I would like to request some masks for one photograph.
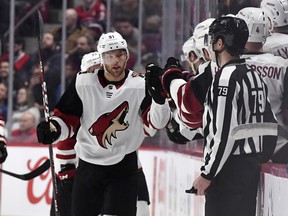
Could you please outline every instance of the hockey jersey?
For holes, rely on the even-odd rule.
[[[288,131],[287,119],[285,119],[285,112],[288,112],[288,61],[283,58],[279,56],[275,56],[269,53],[262,54],[258,53],[256,54],[246,54],[241,57],[246,58],[246,62],[263,78],[267,85],[268,89],[268,97],[271,103],[271,107],[277,118],[278,123],[287,131]],[[280,136],[279,135],[277,142],[276,151],[282,147],[287,143],[286,139]]]
[[[123,159],[125,155],[138,149],[142,142],[145,136],[153,136],[157,130],[165,127],[170,118],[170,109],[167,101],[164,105],[159,105],[152,100],[150,96],[146,94],[144,77],[130,70],[126,70],[126,78],[120,82],[116,83],[106,83],[104,76],[104,71],[101,70],[96,73],[78,73],[76,78],[67,89],[56,106],[55,111],[55,115],[51,118],[56,120],[61,125],[61,135],[58,141],[72,137],[79,127],[77,134],[75,148],[77,156],[83,160],[93,164],[106,165],[116,164]]]
[[[288,59],[288,34],[276,33],[274,33],[267,37],[266,41],[263,46],[263,51],[266,53],[271,53],[277,56],[281,56],[286,59]]]
[[[175,121],[179,124],[180,133],[184,136],[189,140],[193,140],[197,134],[203,134],[202,129],[202,118],[204,110],[204,106],[203,106],[206,96],[208,90],[211,84],[216,72],[218,68],[215,62],[209,61],[210,62],[205,62],[198,67],[198,75],[187,81],[180,79],[176,79],[171,82],[170,89],[171,97],[175,103],[177,109],[173,113]]]
[[[232,131],[239,126],[244,126],[244,128],[251,124],[264,125],[263,122],[276,123],[276,120],[270,106],[267,94],[267,86],[260,76],[247,65],[243,59],[230,61],[217,72],[208,91],[204,106],[203,123],[203,127],[205,139],[204,158],[203,166],[201,168],[202,176],[207,179],[213,179],[221,170],[230,155],[239,155],[254,154],[262,152],[264,148],[266,154],[266,146],[270,151],[270,147],[274,147],[272,151],[274,150],[276,142],[275,135],[272,140],[269,136],[247,136],[237,140],[232,135]],[[262,160],[268,158],[264,154]]]

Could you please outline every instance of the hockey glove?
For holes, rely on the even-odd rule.
[[[177,144],[186,144],[189,140],[180,133],[180,131],[179,124],[174,120],[176,119],[172,118],[166,127],[166,130],[168,138],[173,142]]]
[[[43,121],[38,124],[37,127],[37,132],[38,142],[40,143],[47,144],[51,144],[56,140],[58,139],[61,133],[61,128],[58,122],[54,120],[50,120],[47,122],[48,121]]]
[[[170,85],[173,79],[184,79],[182,73],[184,70],[177,59],[173,57],[169,57],[163,71],[164,71],[161,80],[163,88],[168,95],[170,94]]]
[[[71,181],[74,177],[76,172],[76,168],[74,164],[65,164],[63,165],[62,163],[61,167],[61,171],[57,174],[57,177],[62,181],[66,181],[70,179]]]
[[[0,141],[0,163],[3,163],[6,159],[8,154],[6,148],[6,144],[2,141]]]
[[[162,87],[161,81],[161,77],[163,72],[161,68],[157,66],[152,63],[151,63],[146,66],[146,72],[145,77],[146,87],[149,93],[152,97],[155,102],[159,104],[164,104],[165,102],[166,96],[165,92]]]

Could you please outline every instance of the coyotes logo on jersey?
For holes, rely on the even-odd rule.
[[[124,120],[128,112],[129,108],[128,102],[124,100],[124,102],[111,112],[110,113],[106,113],[100,116],[92,125],[89,129],[89,133],[93,136],[96,136],[98,142],[100,146],[106,149],[107,149],[106,141],[110,145],[112,145],[112,137],[117,139],[116,132],[118,131],[122,131],[126,130],[129,126],[129,125],[128,121],[125,122]]]

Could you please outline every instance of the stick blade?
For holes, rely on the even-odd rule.
[[[8,175],[12,176],[19,179],[27,181],[32,179],[40,175],[49,169],[50,165],[50,161],[48,158],[46,161],[37,168],[31,172],[26,174],[20,174],[12,173],[12,172],[1,169],[0,168],[0,172],[1,172]]]
[[[25,175],[24,174],[24,179],[22,180],[30,180],[40,175],[46,171],[50,168],[50,161],[48,158],[43,164],[36,169],[29,173]]]

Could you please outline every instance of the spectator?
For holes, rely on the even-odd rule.
[[[113,7],[112,14],[116,14],[116,17],[119,13],[119,15],[124,14],[129,14],[129,18],[131,19],[132,24],[134,27],[138,27],[139,13],[138,14],[139,8],[139,1],[131,0],[114,0],[113,3]]]
[[[100,23],[105,26],[106,16],[106,8],[105,4],[101,1],[95,0],[82,0],[83,2],[83,4],[78,5],[80,6],[75,7],[75,9],[78,15],[78,22],[81,24],[79,25],[87,26],[91,23]]]
[[[42,89],[41,72],[39,64],[35,64],[32,68],[32,74],[28,88],[28,92],[29,98],[31,98],[34,102],[34,106],[38,108],[40,112],[41,116],[41,119],[44,118],[44,111]],[[46,81],[47,89],[48,105],[50,112],[54,107],[57,100],[57,93],[58,87],[60,83],[60,74],[56,76],[51,71],[51,73],[47,75],[47,70],[48,66],[44,67],[44,78]]]
[[[86,54],[92,52],[94,49],[94,43],[95,43],[92,37],[85,35],[86,36],[81,36],[77,39],[77,43],[76,48],[68,57],[67,60],[71,62],[73,62],[74,66],[73,66],[75,70],[80,71],[81,60],[85,53]]]
[[[20,120],[20,128],[18,129],[12,130],[10,139],[9,140],[10,142],[27,143],[38,143],[36,130],[36,126],[38,123],[34,114],[29,111],[26,111],[21,115]]]
[[[155,14],[157,15],[151,15],[145,18],[143,26],[143,31],[145,34],[149,33],[156,34],[160,35],[162,26],[162,19],[159,15]]]
[[[26,14],[31,11],[35,5],[39,3],[42,0],[27,0],[23,1],[16,1],[15,7],[16,5],[15,12],[16,16],[15,19],[16,23],[20,21],[23,17]],[[18,29],[15,29],[16,33],[22,37],[32,36],[33,38],[33,34],[35,31],[35,25],[38,21],[38,16],[35,15],[33,16],[34,15],[30,16],[20,25]],[[38,9],[42,15],[42,20],[43,18],[44,23],[47,23],[49,18],[48,11],[49,13],[49,4],[46,0],[46,2],[42,3]]]
[[[95,42],[95,44],[97,43],[100,37],[104,31],[104,27],[101,24],[97,23],[89,23],[88,26],[87,26],[90,31],[91,34]]]
[[[90,32],[87,27],[81,26],[78,23],[78,16],[76,10],[72,8],[68,8],[66,12],[66,28],[67,33],[66,44],[66,52],[67,54],[71,54],[75,49],[77,45],[77,39],[81,36],[87,35]],[[62,27],[57,27],[56,29],[52,30],[52,34],[54,35],[57,45],[61,45],[62,35]]]
[[[9,73],[10,75],[9,68],[9,62],[7,61],[3,61],[1,62],[0,63],[0,81],[3,81],[8,83],[9,79]],[[17,91],[20,87],[24,85],[25,83],[19,73],[17,73],[13,72],[14,75],[13,80],[13,94],[14,96],[14,91]]]
[[[27,75],[29,68],[28,68],[30,56],[29,54],[25,53],[24,48],[25,50],[25,42],[23,38],[15,38],[14,47],[14,69],[16,73],[20,73],[19,74],[24,81],[27,80]],[[9,61],[9,53],[7,52],[6,54],[1,57],[1,61]]]
[[[136,52],[138,43],[139,34],[139,30],[135,27],[134,27],[130,17],[127,16],[129,15],[118,15],[114,18],[113,22],[113,26],[114,30],[120,33],[127,42],[128,46],[130,46],[130,50],[128,51],[132,51]]]
[[[65,66],[65,86],[66,86],[65,90],[67,87],[71,82],[76,75],[79,70],[78,70],[74,67],[74,63],[71,61],[67,60]]]
[[[11,130],[19,129],[20,127],[20,119],[22,115],[25,111],[27,111],[32,112],[35,117],[37,122],[40,120],[40,113],[39,109],[33,106],[33,99],[32,101],[29,97],[28,92],[26,87],[23,87],[18,90],[16,98],[16,102],[14,103],[14,107],[12,117],[12,123]]]
[[[49,32],[47,32],[43,34],[43,36],[41,46],[41,53],[42,63],[45,64],[50,60],[50,58],[57,54],[59,54],[59,46],[58,48],[53,34]],[[39,63],[39,55],[38,51],[32,54],[31,55],[30,64],[34,65],[35,63]]]

